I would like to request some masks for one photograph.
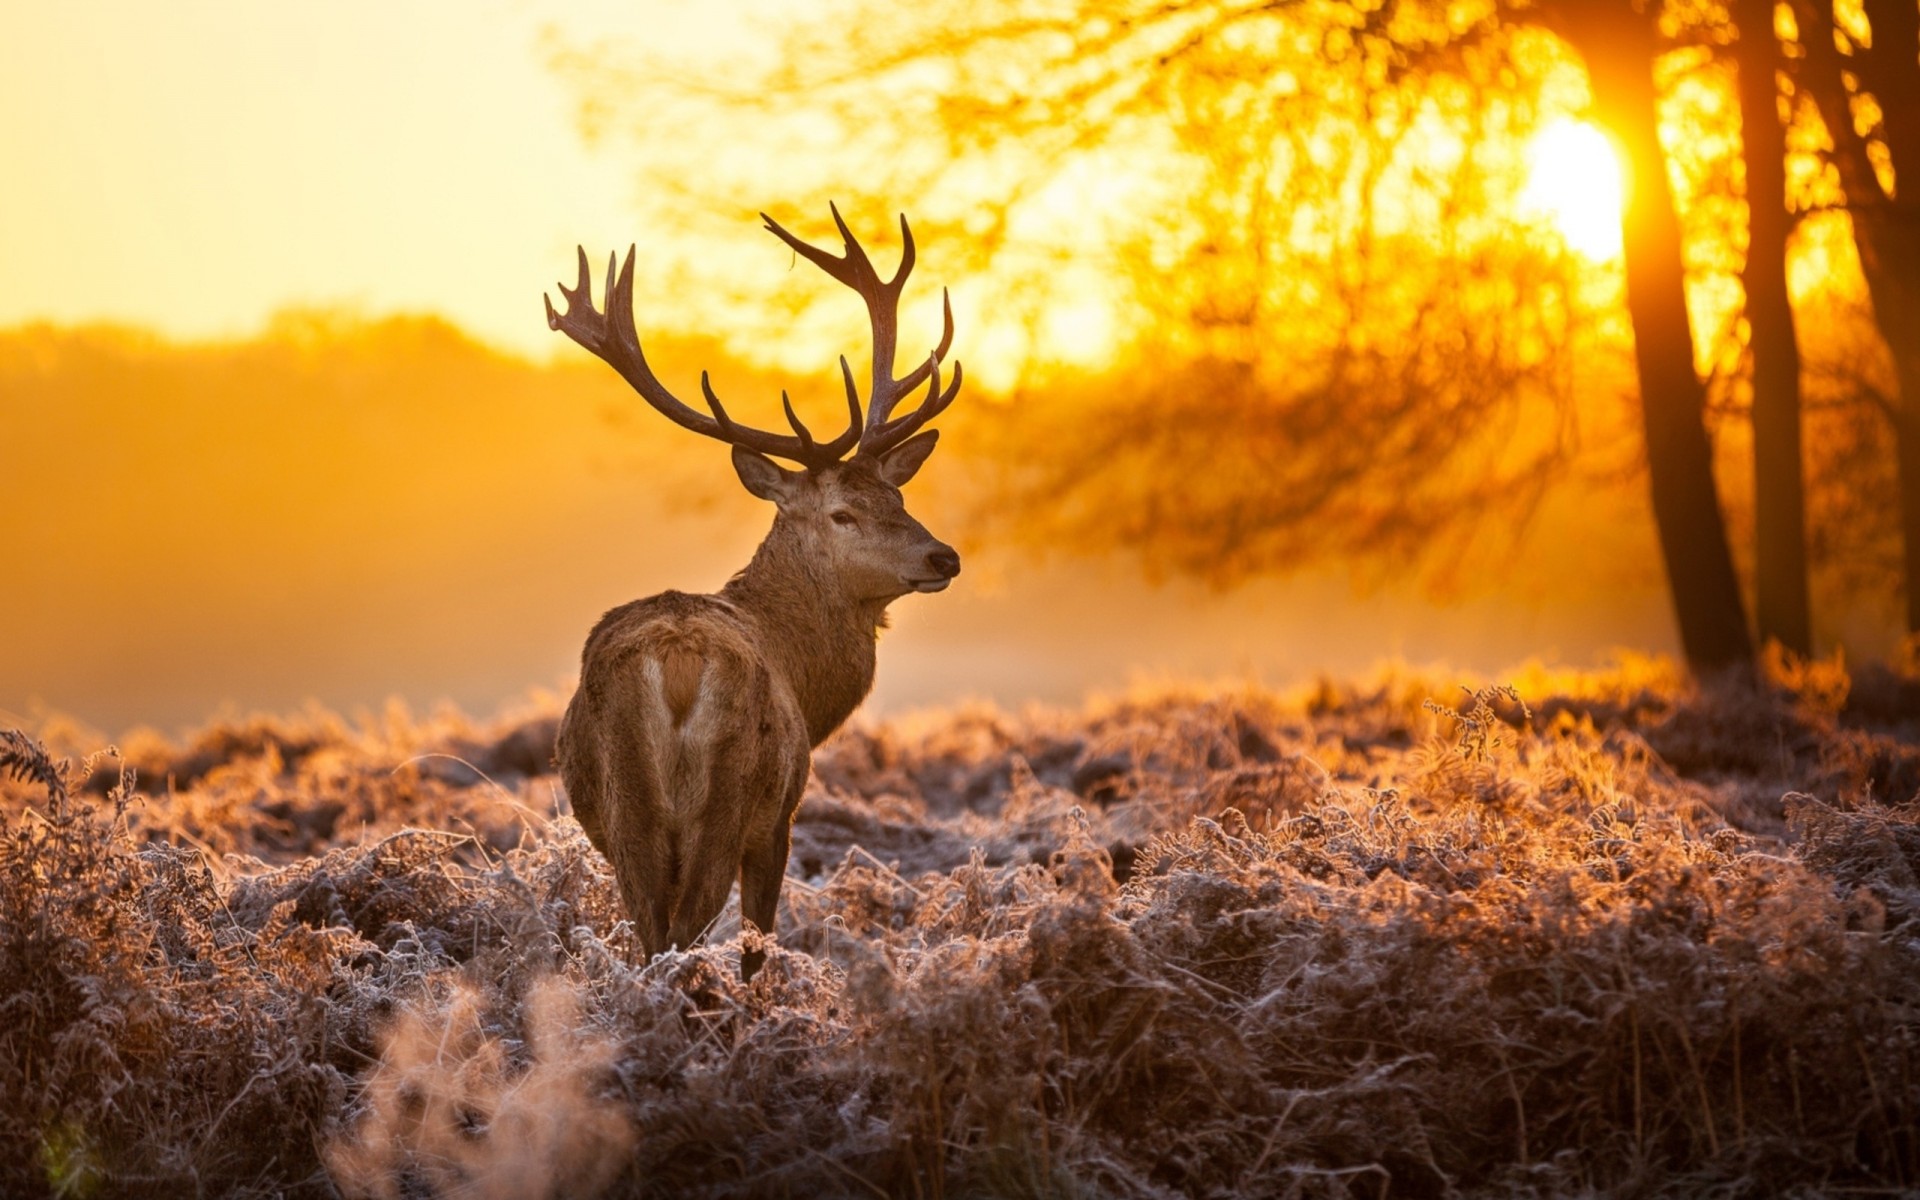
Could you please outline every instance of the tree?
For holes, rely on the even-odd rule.
[[[853,180],[870,206],[912,194],[919,224],[965,232],[989,258],[1014,245],[1020,220],[1087,163],[1122,175],[1149,156],[1158,169],[1132,185],[1171,204],[1114,245],[1158,336],[1140,339],[1162,387],[1125,388],[1075,423],[1082,436],[1047,443],[1054,467],[1037,481],[1056,518],[1078,506],[1126,540],[1164,549],[1171,567],[1217,573],[1295,565],[1307,544],[1357,545],[1395,555],[1457,527],[1461,511],[1496,502],[1523,517],[1576,445],[1579,316],[1566,275],[1517,237],[1499,202],[1516,191],[1517,149],[1554,48],[1534,27],[1551,26],[1584,56],[1598,106],[1634,159],[1637,187],[1625,218],[1626,289],[1652,504],[1684,649],[1696,667],[1745,662],[1752,650],[1715,484],[1683,284],[1684,267],[1655,104],[1656,17],[1623,0],[1530,7],[1192,0],[1114,5],[1058,0],[1004,0],[1000,3],[874,7],[798,34],[780,71],[739,91],[770,118],[801,98],[851,145],[830,179]]]
[[[1746,260],[1742,275],[1752,368],[1752,413],[1755,490],[1755,614],[1760,639],[1773,639],[1804,657],[1812,652],[1801,426],[1801,363],[1786,270],[1791,219],[1786,194],[1786,132],[1780,113],[1777,77],[1784,64],[1774,29],[1774,0],[1735,0],[1737,78],[1748,225]]]
[[[1795,76],[1816,104],[1832,143],[1831,159],[1839,175],[1874,315],[1893,363],[1898,395],[1886,408],[1895,442],[1908,631],[1920,633],[1920,187],[1899,185],[1920,178],[1920,7],[1911,0],[1865,0],[1854,19],[1842,23],[1828,0],[1797,0],[1794,6],[1803,56]]]
[[[1692,321],[1687,305],[1680,228],[1667,175],[1667,155],[1660,138],[1654,65],[1659,48],[1658,11],[1639,11],[1629,0],[1595,3],[1569,0],[1543,10],[1548,20],[1581,54],[1591,77],[1597,115],[1625,147],[1634,175],[1622,216],[1628,311],[1632,320],[1651,492],[1664,560],[1685,654],[1695,668],[1719,668],[1749,660],[1752,648],[1714,480],[1711,447],[1704,422],[1705,388],[1694,367]]]

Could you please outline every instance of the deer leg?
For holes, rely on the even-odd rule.
[[[625,907],[631,920],[645,960],[668,948],[669,914],[674,891],[672,848],[663,836],[654,834],[609,842],[618,859],[613,864]]]
[[[790,853],[794,816],[804,793],[809,767],[805,757],[791,765],[776,785],[783,801],[770,830],[758,831],[751,839],[740,862],[742,920],[751,921],[763,934],[773,935],[776,929],[778,901]],[[752,951],[743,954],[741,967],[743,979],[750,980],[764,963],[764,952]]]
[[[791,847],[791,825],[783,821],[776,829],[770,842],[746,850],[741,862],[741,904],[743,918],[765,934],[773,935],[776,925],[778,900]],[[765,956],[763,951],[751,950],[743,953],[741,966],[742,978],[749,981],[763,964]]]
[[[682,949],[688,948],[704,934],[724,907],[733,881],[724,865],[737,856],[740,833],[723,821],[713,821],[690,837],[691,844],[681,872],[678,901],[674,909],[668,932],[669,941]]]

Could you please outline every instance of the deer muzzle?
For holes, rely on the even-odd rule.
[[[910,580],[915,590],[924,593],[938,592],[945,589],[960,572],[960,560],[956,550],[943,544],[936,544],[936,548],[926,554],[926,567],[928,575]]]

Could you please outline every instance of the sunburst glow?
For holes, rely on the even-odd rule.
[[[1621,213],[1624,191],[1623,165],[1616,147],[1598,127],[1583,121],[1563,119],[1550,123],[1535,135],[1528,148],[1529,176],[1520,198],[1526,212],[1548,219],[1570,248],[1597,261],[1610,260],[1621,253]]]

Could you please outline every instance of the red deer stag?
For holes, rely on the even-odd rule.
[[[701,385],[710,417],[679,401],[653,374],[639,344],[632,316],[633,250],[615,277],[610,257],[603,314],[593,308],[585,250],[563,315],[547,302],[548,323],[612,366],[650,405],[676,424],[732,445],[732,463],[747,491],[777,506],[772,528],[749,563],[715,595],[666,592],[613,609],[591,630],[583,650],[580,683],[560,727],[556,758],[577,818],[595,847],[609,860],[645,953],[690,945],[718,915],[737,873],[743,918],[771,934],[790,847],[791,825],[809,771],[810,751],[834,731],[869,692],[875,675],[877,637],[890,602],[910,592],[940,592],[960,572],[959,556],[906,512],[900,490],[933,450],[939,433],[922,428],[953,402],[962,380],[958,362],[944,391],[940,369],[954,331],[943,291],[944,333],[932,353],[902,378],[893,377],[899,296],[915,261],[915,244],[903,215],[901,265],[885,282],[835,209],[845,252],[838,257],[800,240],[762,213],[768,231],[864,299],[872,326],[871,383],[864,417],[852,370],[841,356],[850,420],[845,433],[817,442],[782,395],[791,435],[752,429],[731,419],[703,373]],[[896,404],[925,383],[926,397],[914,411],[895,417]],[[745,953],[740,971],[750,979],[764,955]],[[791,471],[768,456],[799,464]]]

